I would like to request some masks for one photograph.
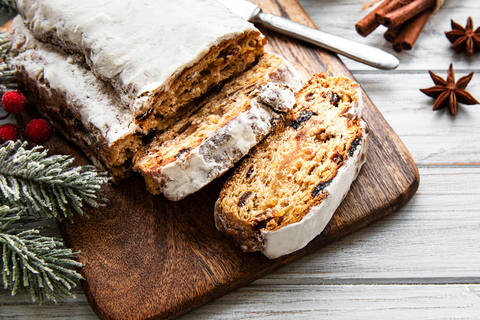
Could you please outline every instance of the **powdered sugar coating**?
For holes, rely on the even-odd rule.
[[[273,108],[275,111],[282,112],[286,112],[294,106],[295,102],[295,97],[287,90],[283,86],[270,82],[268,82],[262,86],[258,97],[259,100]]]
[[[336,210],[347,194],[350,188],[352,183],[356,178],[360,170],[366,159],[368,135],[368,129],[365,122],[361,119],[362,134],[361,139],[353,155],[348,157],[328,186],[323,189],[327,192],[327,197],[318,205],[311,208],[301,221],[287,225],[274,231],[262,230],[258,238],[262,243],[259,249],[270,259],[274,259],[301,249],[322,232],[331,219]],[[361,117],[364,106],[360,86],[357,85],[356,92],[356,98],[352,103],[348,111],[345,115],[351,118]]]
[[[108,79],[121,95],[123,101],[130,105],[135,114],[146,112],[153,100],[153,91],[165,86],[171,78],[183,70],[193,65],[206,55],[210,48],[224,40],[232,38],[246,31],[256,30],[253,25],[235,15],[215,0],[152,0],[83,0],[79,1],[51,0],[16,0],[18,11],[23,15],[27,24],[36,36],[42,39],[47,39],[66,48],[83,53],[95,74],[104,79]]]
[[[292,65],[287,66],[286,60],[276,55],[282,62],[276,69],[265,75],[264,84],[257,88],[256,96],[250,100],[250,108],[214,131],[210,132],[198,146],[179,156],[172,162],[162,167],[156,172],[145,172],[158,183],[161,192],[170,200],[177,201],[192,193],[197,191],[228,170],[267,134],[272,130],[272,119],[280,117],[272,110],[283,111],[293,108],[295,101],[295,96],[293,88],[299,88],[303,85],[298,72]]]
[[[300,90],[303,85],[303,81],[301,76],[297,69],[287,60],[283,58],[283,64],[273,73],[269,75],[272,82],[281,85],[287,86],[296,92]]]
[[[17,16],[12,23],[12,50],[20,53],[7,62],[16,68],[21,68],[28,74],[30,79],[38,79],[42,78],[48,80],[48,89],[57,91],[65,97],[65,103],[70,106],[72,111],[77,114],[79,119],[86,128],[99,131],[107,143],[111,145],[127,136],[139,132],[139,128],[135,125],[133,116],[130,111],[122,102],[111,86],[99,80],[84,66],[77,61],[83,61],[82,57],[68,54],[58,47],[38,41],[25,26],[21,17]]]
[[[293,107],[295,103],[295,98],[291,91],[297,91],[302,87],[303,82],[298,71],[290,62],[283,58],[282,59],[282,64],[272,73],[268,75],[270,81],[269,81],[260,88],[259,96],[258,97],[260,101],[274,109],[276,111],[281,112],[285,112]]]
[[[273,117],[271,111],[266,107],[252,100],[251,107],[247,112],[243,112],[225,126],[219,128],[215,131],[210,133],[200,145],[194,149],[184,158],[180,157],[178,160],[163,167],[157,180],[162,186],[162,191],[169,200],[177,201],[198,190],[233,166],[238,161],[271,130],[271,126],[270,122]]]
[[[306,246],[309,242],[322,232],[331,219],[336,210],[347,194],[351,186],[351,184],[356,178],[362,166],[366,159],[368,130],[363,120],[362,122],[363,134],[362,139],[357,147],[353,156],[348,158],[338,171],[337,174],[330,184],[324,189],[328,194],[324,201],[317,206],[312,207],[301,221],[287,225],[277,230],[273,231],[262,230],[260,237],[263,243],[260,249],[264,255],[271,259],[274,259],[301,249]]]

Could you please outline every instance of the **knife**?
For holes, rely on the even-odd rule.
[[[377,48],[366,45],[350,40],[329,34],[272,14],[264,13],[261,8],[252,3],[245,0],[217,0],[234,13],[255,24],[260,24],[267,28],[292,37],[308,42],[363,63],[381,69],[395,69],[399,64],[399,60],[393,55]]]

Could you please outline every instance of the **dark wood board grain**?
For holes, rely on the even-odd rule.
[[[103,319],[166,319],[178,317],[219,297],[331,243],[399,209],[412,197],[418,188],[419,176],[415,163],[401,141],[384,119],[365,93],[364,96],[365,109],[364,116],[371,130],[367,161],[349,193],[322,234],[316,238],[303,250],[275,260],[270,260],[259,253],[244,253],[214,227],[213,208],[222,184],[231,172],[218,179],[200,191],[179,202],[170,202],[161,196],[153,196],[147,193],[142,178],[137,175],[116,186],[108,186],[105,191],[109,201],[106,207],[88,210],[89,218],[76,217],[73,223],[66,221],[60,224],[61,232],[68,246],[80,252],[79,259],[85,266],[79,270],[85,279],[82,283],[86,296],[96,314]],[[282,55],[294,64],[305,78],[318,71],[330,71],[332,75],[345,75],[353,78],[338,57],[323,50],[262,29],[269,41],[268,50]],[[313,23],[296,0],[258,0],[257,2],[264,10],[313,27]],[[55,153],[75,155],[77,165],[88,163],[80,151],[57,135],[45,146]]]

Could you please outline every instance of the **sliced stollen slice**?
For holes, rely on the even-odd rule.
[[[68,139],[76,143],[93,162],[96,166],[108,171],[116,182],[127,176],[131,173],[131,160],[134,154],[141,146],[143,133],[135,123],[134,119],[128,107],[124,105],[110,84],[104,82],[96,78],[85,63],[81,55],[70,55],[58,47],[41,42],[35,38],[24,24],[22,17],[18,16],[12,21],[12,50],[16,55],[6,62],[15,70],[21,86],[30,102],[34,102],[39,112],[45,117]]]
[[[156,136],[150,144],[140,150],[134,157],[134,170],[141,172],[144,177],[149,191],[154,194],[163,193],[167,199],[177,201],[198,190],[228,170],[270,131],[281,116],[270,108],[282,111],[288,110],[295,103],[294,90],[301,88],[301,79],[296,70],[286,61],[277,55],[266,53],[252,68],[225,84],[219,92],[209,96],[197,112],[181,120],[161,134]]]
[[[189,0],[138,0],[134,1],[94,0],[71,1],[59,0],[16,0],[17,11],[25,18],[26,23],[38,39],[58,45],[70,52],[82,53],[96,76],[110,83],[125,104],[129,106],[138,124],[145,130],[166,128],[179,113],[187,111],[189,104],[220,82],[249,68],[264,51],[265,38],[252,24],[234,14],[216,0],[193,1]]]
[[[358,84],[344,77],[329,77],[319,72],[313,76],[296,95],[296,104],[287,117],[287,121],[279,124],[272,133],[253,149],[224,185],[215,206],[215,220],[217,228],[233,239],[246,252],[261,251],[271,259],[279,257],[301,249],[316,236],[321,233],[346,195],[366,158],[368,128],[365,122],[360,118],[363,105]]]

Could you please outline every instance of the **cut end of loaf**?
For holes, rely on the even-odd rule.
[[[135,105],[136,123],[147,131],[155,128],[166,127],[165,123],[169,123],[180,115],[186,113],[195,105],[195,101],[221,82],[249,69],[264,53],[265,38],[259,31],[247,31],[234,38],[223,41],[219,44],[211,47],[208,53],[197,63],[179,73],[166,84],[139,98]]]
[[[281,125],[250,153],[249,158],[243,162],[224,186],[216,205],[216,219],[217,227],[229,235],[247,251],[264,250],[264,234],[277,232],[283,228],[301,223],[312,210],[330,197],[330,193],[335,191],[330,188],[340,171],[351,163],[363,163],[365,156],[362,152],[363,159],[355,159],[359,154],[358,149],[363,148],[367,129],[358,115],[360,100],[359,89],[356,83],[344,77],[329,77],[320,73],[315,75],[296,95],[296,105],[288,117],[287,121]]]
[[[262,56],[257,64],[224,85],[220,91],[206,98],[198,111],[181,120],[164,132],[156,136],[151,143],[140,150],[134,158],[134,170],[141,172],[146,179],[148,189],[154,193],[162,192],[168,199],[176,201],[199,189],[229,169],[269,132],[280,116],[269,109],[269,107],[283,111],[292,107],[295,101],[294,93],[290,86],[298,86],[299,81],[292,81],[295,70],[291,70],[280,56],[266,53]]]

